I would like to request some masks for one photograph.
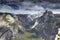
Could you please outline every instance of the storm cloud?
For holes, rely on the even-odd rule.
[[[60,2],[59,4],[60,1],[58,0],[48,0],[50,1],[46,0],[0,0],[0,12],[8,12],[18,14],[35,14],[43,12],[46,10],[55,9],[60,9]]]

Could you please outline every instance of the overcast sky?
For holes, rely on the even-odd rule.
[[[54,14],[59,13],[60,13],[59,10],[60,12],[59,8],[60,10],[60,4],[59,2],[58,4],[59,0],[56,1],[58,3],[53,3],[55,2],[54,0],[54,2],[50,0],[51,1],[44,0],[46,1],[42,0],[44,1],[39,0],[41,1],[37,0],[30,0],[32,1],[28,0],[30,1],[24,0],[25,1],[19,0],[9,0],[11,1],[7,0],[6,1],[4,0],[0,0],[0,12],[7,12],[17,14],[36,14],[41,13],[46,11],[44,10],[50,10],[54,12],[52,13],[56,13]]]

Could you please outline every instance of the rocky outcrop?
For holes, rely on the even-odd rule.
[[[24,31],[23,30],[23,28],[20,21],[18,21],[18,19],[16,15],[15,14],[7,13],[0,13],[0,39],[3,40],[11,40],[11,39],[13,36],[13,38],[17,35],[15,34],[18,34],[18,30]],[[10,35],[11,36],[12,36],[11,38]]]
[[[54,14],[50,11],[46,11],[42,16],[37,18],[36,20],[39,20],[37,21],[38,23],[33,30],[35,30],[35,31],[38,36],[41,35],[39,36],[46,40],[54,40],[54,38],[57,32],[56,21]]]

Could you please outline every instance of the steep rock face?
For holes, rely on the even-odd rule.
[[[2,28],[2,29],[0,29],[1,31],[0,31],[1,34],[0,35],[2,36],[0,38],[4,38],[0,40],[10,40],[11,38],[8,38],[9,37],[9,35],[12,35],[13,36],[13,39],[16,36],[16,34],[18,34],[18,30],[21,30],[21,31],[23,30],[23,27],[22,27],[21,22],[19,22],[17,16],[15,14],[11,14],[11,13],[0,13],[0,28]],[[7,34],[8,34],[8,37],[7,37]],[[6,32],[7,29],[7,32]],[[10,31],[9,30],[10,30]],[[1,32],[2,31],[2,32]],[[3,34],[3,35],[2,35]]]
[[[38,36],[41,35],[39,36],[46,40],[54,40],[54,38],[57,32],[56,21],[56,20],[52,12],[48,11],[46,11],[42,16],[37,18],[36,20],[39,20],[37,21],[38,23],[33,30],[35,30],[35,31]]]

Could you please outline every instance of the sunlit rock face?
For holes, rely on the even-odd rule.
[[[1,25],[5,26],[10,26],[12,23],[12,26],[15,22],[16,25],[17,23],[19,24],[21,22],[18,23],[18,20],[17,16],[13,15],[15,14],[7,13],[0,13],[0,26],[3,26]],[[20,24],[19,27],[20,28],[21,28]],[[8,24],[9,24],[10,25],[8,25]]]
[[[11,38],[9,37],[9,35],[13,36],[14,39],[18,33],[18,30],[21,30],[21,31],[23,30],[22,24],[22,26],[20,21],[19,22],[17,16],[15,14],[11,14],[11,13],[0,13],[0,28],[2,28],[2,29],[0,29],[0,38],[1,40],[10,40]],[[7,36],[8,35],[8,37]],[[6,31],[5,31],[6,30]],[[10,30],[10,31],[9,30]],[[2,32],[1,32],[2,31]],[[8,37],[9,37],[9,38]],[[3,38],[3,39],[2,39]]]
[[[57,32],[56,24],[56,20],[54,14],[50,11],[46,11],[42,16],[37,18],[36,20],[38,20],[37,23],[38,23],[32,30],[35,30],[36,34],[46,40],[54,40],[54,38]],[[35,31],[33,31],[33,32],[34,32]]]

